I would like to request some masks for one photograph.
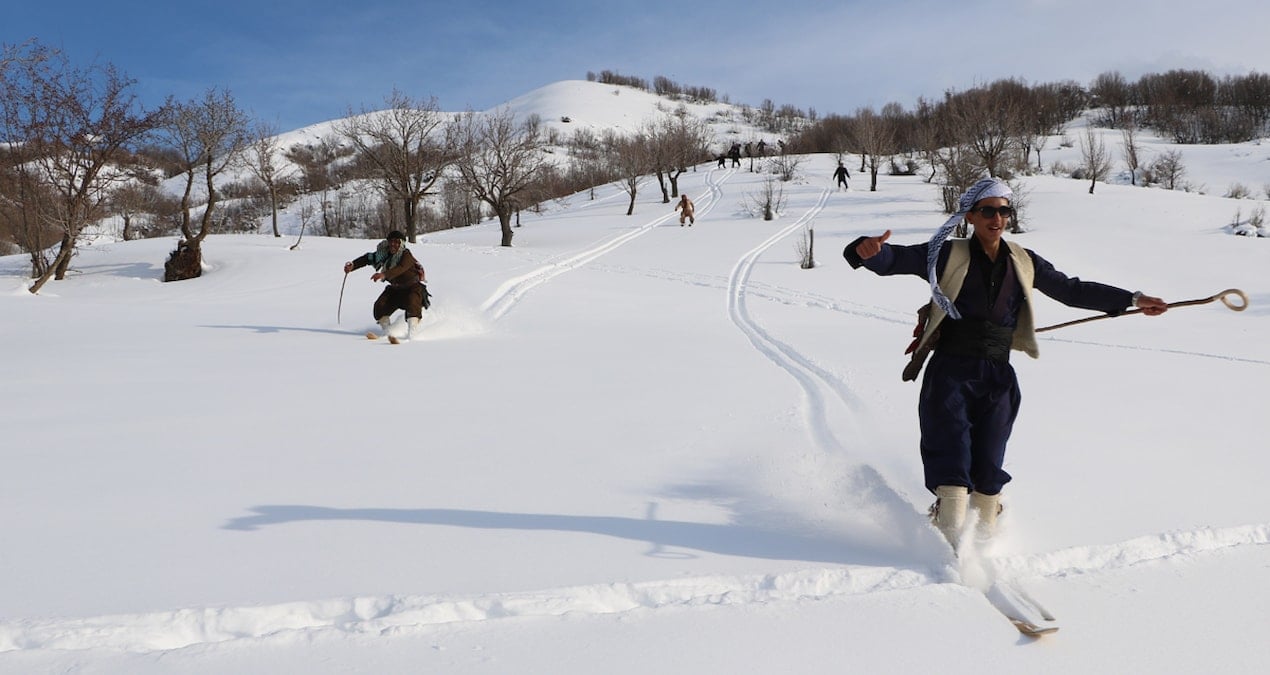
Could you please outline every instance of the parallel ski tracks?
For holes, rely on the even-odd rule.
[[[499,320],[515,307],[529,292],[563,274],[588,264],[608,253],[644,235],[675,217],[675,212],[654,219],[635,229],[601,242],[591,247],[540,267],[528,273],[509,280],[500,286],[481,306],[482,312],[492,321]],[[722,193],[722,184],[736,172],[732,168],[721,172],[714,168],[707,175],[707,193],[698,198],[698,215],[705,215],[714,207]]]
[[[808,431],[819,448],[829,454],[856,462],[844,477],[843,493],[873,509],[882,526],[914,542],[929,535],[917,510],[907,498],[892,487],[883,475],[861,457],[855,457],[838,437],[830,420],[830,407],[843,406],[848,413],[840,421],[855,422],[864,407],[862,400],[843,379],[766,330],[749,312],[747,301],[753,269],[760,256],[777,243],[811,224],[822,210],[832,194],[832,190],[824,189],[811,207],[800,217],[747,252],[735,263],[728,282],[727,307],[729,316],[758,352],[785,371],[798,383],[804,394],[803,408]]]

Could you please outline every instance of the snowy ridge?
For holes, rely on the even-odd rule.
[[[669,581],[603,584],[550,590],[458,597],[414,596],[363,597],[251,607],[210,608],[80,619],[0,622],[0,652],[19,650],[77,650],[102,648],[141,653],[171,650],[197,645],[283,637],[294,634],[322,632],[382,635],[399,635],[437,625],[518,617],[554,617],[570,614],[609,615],[633,610],[796,601],[913,588],[933,583],[931,577],[917,570],[867,568],[817,569],[773,575],[734,577],[709,577]]]
[[[1088,573],[1121,569],[1165,559],[1219,551],[1241,546],[1270,544],[1270,523],[1226,528],[1209,528],[1185,532],[1172,532],[1139,537],[1122,543],[1099,546],[1082,546],[1047,553],[999,558],[994,561],[999,574],[1004,577],[1038,576],[1055,578]]]
[[[713,576],[675,580],[601,584],[536,591],[460,596],[388,596],[335,599],[251,607],[195,608],[161,612],[76,619],[17,620],[0,622],[0,652],[23,650],[66,650],[109,649],[143,654],[239,640],[281,639],[301,633],[355,634],[389,636],[402,635],[440,625],[501,619],[614,614],[633,611],[800,601],[910,589],[947,583],[933,570],[854,566],[811,569],[779,574],[736,576]],[[994,564],[1003,578],[1052,578],[1109,571],[1176,557],[1217,552],[1235,547],[1270,544],[1270,524],[1144,536],[1119,544],[996,559]]]

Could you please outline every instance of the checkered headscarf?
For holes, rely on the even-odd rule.
[[[943,244],[955,227],[981,199],[996,197],[1012,198],[1013,193],[1009,186],[1002,180],[995,178],[985,178],[977,182],[959,197],[957,211],[937,231],[928,242],[928,252],[927,256],[928,276],[931,287],[933,301],[952,319],[961,319],[952,302],[939,287],[936,269],[937,260]]]

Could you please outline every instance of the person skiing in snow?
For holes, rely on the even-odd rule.
[[[1037,254],[1003,238],[1004,229],[1014,212],[1010,204],[1012,192],[1007,183],[991,177],[977,182],[959,198],[958,210],[928,242],[905,246],[887,244],[891,231],[855,239],[842,253],[853,268],[864,267],[879,275],[915,275],[930,281],[932,297],[925,323],[911,349],[922,355],[913,360],[919,369],[926,349],[934,352],[922,381],[918,405],[920,444],[925,486],[937,497],[929,512],[933,522],[956,550],[969,507],[978,517],[977,538],[989,540],[995,532],[1002,488],[1012,477],[1002,468],[1007,444],[1019,408],[1020,393],[1015,371],[1008,361],[1011,348],[1038,357],[1031,291],[1037,290],[1066,305],[1118,315],[1133,305],[1152,317],[1167,311],[1167,303],[1156,297],[1067,276]],[[944,241],[964,216],[974,230],[968,239]],[[916,371],[911,363],[903,379],[915,379]]]
[[[386,336],[394,311],[405,310],[409,327],[409,337],[414,338],[418,333],[423,309],[429,306],[425,271],[405,245],[405,235],[399,231],[394,230],[372,251],[346,263],[343,269],[346,274],[370,264],[377,271],[370,277],[373,282],[384,281],[388,284],[373,304],[373,315]],[[372,333],[368,333],[368,337],[379,337]]]
[[[676,211],[681,211],[679,221],[681,228],[685,223],[686,219],[689,227],[695,222],[694,211],[694,204],[684,193],[675,208]]]
[[[841,186],[842,189],[848,189],[848,184],[847,179],[851,176],[843,164],[840,160],[837,167],[833,175],[837,185]]]

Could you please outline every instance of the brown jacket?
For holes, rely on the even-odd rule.
[[[420,283],[421,279],[416,269],[417,262],[408,248],[403,248],[401,257],[397,265],[380,270],[384,275],[384,279],[392,286],[405,286]],[[375,264],[376,252],[370,252],[352,261],[354,269]]]

